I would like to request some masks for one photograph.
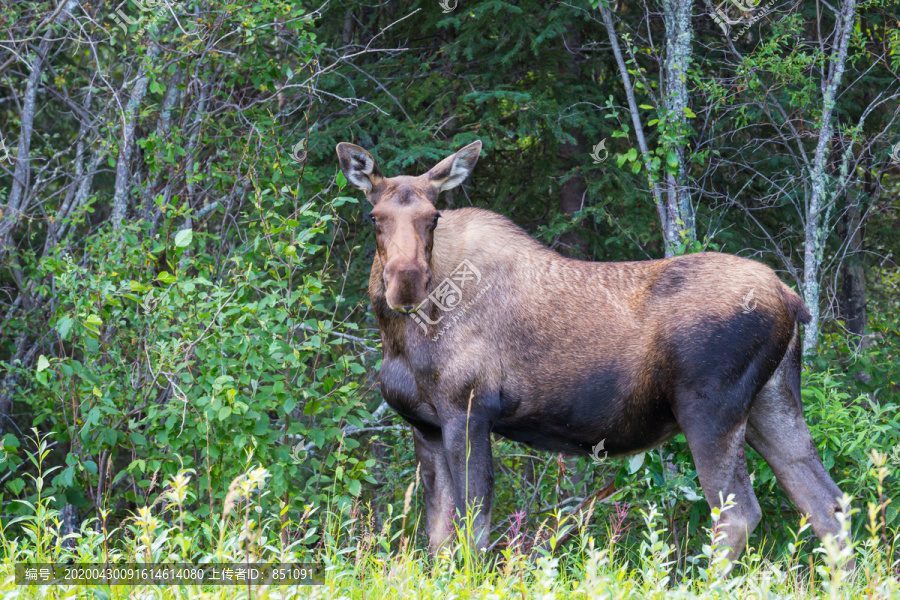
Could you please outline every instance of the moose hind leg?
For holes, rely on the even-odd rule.
[[[813,442],[803,416],[802,405],[799,396],[799,373],[789,373],[792,366],[787,357],[771,379],[757,395],[751,407],[747,428],[747,441],[770,465],[780,485],[797,508],[809,517],[813,530],[820,539],[829,533],[836,536],[840,530],[840,524],[835,516],[840,510],[839,498],[843,495],[824,467]]]
[[[680,407],[677,417],[691,451],[705,497],[711,508],[721,507],[722,501],[732,494],[734,505],[723,511],[716,527],[728,536],[721,545],[728,547],[726,556],[733,563],[746,547],[749,535],[761,519],[762,514],[748,474],[744,450],[745,438],[745,422],[740,419],[733,423],[722,423],[722,415],[709,410],[709,403],[695,400],[691,405]]]

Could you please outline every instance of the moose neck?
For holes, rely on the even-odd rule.
[[[569,260],[542,245],[504,216],[482,209],[464,208],[455,210],[444,210],[438,226],[435,231],[430,263],[432,276],[425,293],[429,294],[461,268],[477,270],[479,277],[492,281],[502,277],[501,273],[515,269],[526,255],[533,261],[554,261],[569,262]],[[383,341],[390,337],[392,343],[396,340],[405,339],[408,328],[417,329],[410,316],[399,314],[387,306],[383,276],[384,266],[380,257],[376,252],[370,277],[369,290],[373,311],[382,329]],[[430,299],[426,304],[425,310],[439,310]]]
[[[451,211],[442,211],[443,217],[435,233],[431,264],[433,286],[455,271],[464,260],[468,260],[476,268],[486,274],[494,270],[498,265],[506,268],[521,260],[524,254],[545,259],[568,260],[538,242],[507,218],[487,210],[472,208],[464,208]]]

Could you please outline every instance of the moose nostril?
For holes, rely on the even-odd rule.
[[[411,313],[414,307],[413,305],[412,305],[404,305],[403,308],[404,312]]]

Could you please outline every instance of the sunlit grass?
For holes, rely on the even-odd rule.
[[[288,519],[285,507],[276,514],[266,514],[259,501],[266,495],[267,469],[257,464],[232,482],[217,518],[201,522],[186,509],[192,499],[189,484],[193,473],[184,470],[171,479],[153,506],[143,507],[120,527],[107,530],[97,519],[85,523],[80,531],[60,540],[58,512],[52,509],[52,499],[42,496],[42,462],[47,452],[46,442],[38,441],[38,451],[32,458],[38,474],[32,481],[34,502],[27,505],[31,512],[0,531],[3,559],[0,569],[0,590],[5,598],[367,598],[733,598],[900,598],[896,539],[888,536],[877,504],[855,518],[867,518],[869,537],[843,549],[837,540],[828,540],[815,548],[813,569],[796,559],[807,524],[801,523],[787,561],[773,563],[751,550],[746,553],[730,577],[725,575],[729,566],[721,548],[725,533],[710,527],[700,555],[689,557],[675,579],[674,547],[670,544],[664,516],[653,506],[642,512],[642,540],[636,554],[618,552],[615,534],[602,547],[587,533],[591,510],[574,523],[581,534],[548,557],[527,553],[515,537],[499,552],[480,554],[469,551],[465,525],[455,526],[453,541],[442,555],[432,560],[414,542],[418,516],[410,508],[416,482],[410,485],[402,508],[387,507],[387,517],[379,527],[356,506],[342,512],[330,506],[320,515],[310,506],[295,520]],[[322,586],[221,587],[157,586],[15,586],[15,563],[77,562],[82,563],[250,563],[254,562],[313,563],[320,569]],[[881,483],[888,476],[884,455],[873,454],[873,474]],[[579,518],[559,515],[552,531]],[[722,511],[712,510],[713,523],[718,521]],[[855,556],[856,570],[844,568]],[[843,538],[848,538],[849,520],[843,526]]]

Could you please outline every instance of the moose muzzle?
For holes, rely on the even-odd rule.
[[[409,313],[419,308],[422,303],[427,299],[427,286],[431,277],[431,271],[427,264],[420,264],[407,260],[393,259],[386,264],[384,270],[384,279],[386,291],[386,300],[390,309],[403,313]]]

